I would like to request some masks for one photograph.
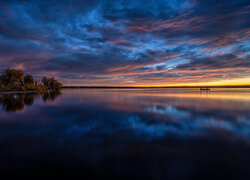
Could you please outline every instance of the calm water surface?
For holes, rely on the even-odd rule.
[[[80,174],[83,178],[117,179],[225,179],[250,179],[250,89],[213,89],[209,92],[202,92],[198,89],[65,89],[61,93],[14,95],[0,95],[0,176],[21,176],[32,175],[47,176],[56,175],[73,177]]]

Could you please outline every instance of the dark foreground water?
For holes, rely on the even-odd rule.
[[[93,178],[106,179],[234,179],[250,179],[250,89],[214,89],[210,92],[201,92],[197,89],[67,89],[61,93],[16,95],[0,95],[0,177],[9,176],[31,176],[40,177],[45,176],[49,177],[53,175],[68,177],[79,176],[83,179]]]

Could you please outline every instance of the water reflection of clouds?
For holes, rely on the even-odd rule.
[[[162,114],[164,114],[172,117],[175,118],[179,119],[180,118],[184,118],[191,115],[190,114],[190,113],[186,111],[180,110],[178,110],[178,109],[171,106],[165,106],[167,107],[161,106],[154,106],[146,108],[146,111]]]
[[[57,170],[60,174],[69,172],[70,176],[84,172],[98,174],[103,178],[105,173],[109,172],[119,178],[121,174],[125,177],[134,177],[138,174],[142,174],[151,179],[176,179],[189,179],[193,179],[193,173],[201,175],[194,179],[201,179],[211,174],[216,178],[220,174],[226,174],[232,171],[235,175],[233,179],[241,179],[249,174],[250,122],[250,105],[239,100],[225,99],[193,98],[192,96],[188,98],[188,93],[184,98],[169,94],[156,91],[151,95],[147,93],[143,95],[139,90],[127,92],[108,92],[93,90],[76,92],[72,90],[67,90],[52,104],[39,102],[35,99],[33,104],[20,113],[20,111],[9,113],[0,111],[0,171],[5,168],[15,175],[17,171],[22,173],[26,170],[31,170],[35,173],[48,172],[52,174]],[[232,174],[229,173],[229,178],[220,178],[229,180]],[[158,177],[159,173],[167,176]],[[224,165],[232,162],[229,167]]]
[[[231,139],[250,139],[250,114],[249,110],[250,104],[244,103],[240,106],[238,101],[231,101],[227,99],[213,99],[186,98],[178,97],[176,93],[173,97],[169,95],[157,96],[145,94],[143,95],[137,91],[137,93],[94,91],[77,92],[73,93],[65,91],[65,95],[60,97],[60,103],[53,106],[37,104],[31,107],[35,112],[29,111],[20,115],[16,114],[8,115],[0,117],[0,122],[7,124],[13,119],[20,120],[19,125],[23,123],[30,126],[23,126],[16,128],[17,124],[5,131],[1,131],[1,137],[6,131],[10,135],[18,134],[26,132],[25,134],[32,134],[36,135],[43,132],[49,132],[60,137],[60,142],[84,138],[86,142],[99,142],[104,136],[117,136],[126,140],[133,139],[149,140],[171,136],[179,138],[221,137]]]
[[[176,108],[172,106],[167,105],[166,107],[159,106],[147,107],[146,111],[152,112],[158,114],[163,114],[170,117],[175,119],[174,123],[176,128],[174,132],[180,135],[191,135],[196,133],[196,131],[200,131],[199,135],[204,134],[210,135],[216,131],[220,131],[220,133],[230,133],[232,137],[240,136],[250,138],[250,120],[243,114],[250,114],[246,111],[237,112],[229,114],[232,116],[227,116],[227,111],[220,110],[219,114],[213,113],[215,114],[205,112],[201,113],[195,113],[195,111],[189,111],[189,109],[184,110]],[[163,125],[164,126],[169,126],[169,122]],[[170,124],[174,124],[171,121]]]

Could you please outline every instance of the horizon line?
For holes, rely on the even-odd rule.
[[[205,88],[203,87],[210,88],[250,88],[250,85],[206,85],[208,86],[203,85],[199,86],[198,85],[194,85],[176,86],[177,85],[169,86],[153,86],[147,85],[143,86],[107,86],[109,85],[105,86],[99,85],[95,86],[81,85],[67,85],[62,87],[63,88]]]

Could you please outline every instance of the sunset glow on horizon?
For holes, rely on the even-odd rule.
[[[49,1],[39,0],[35,1],[3,0],[0,4],[0,70],[11,68],[19,69],[31,74],[39,80],[44,76],[54,77],[67,86],[122,86],[145,87],[212,86],[241,85],[250,85],[250,3],[245,0],[169,0],[148,1],[140,0],[135,1],[125,0],[114,1],[110,0],[62,1],[57,0]]]

